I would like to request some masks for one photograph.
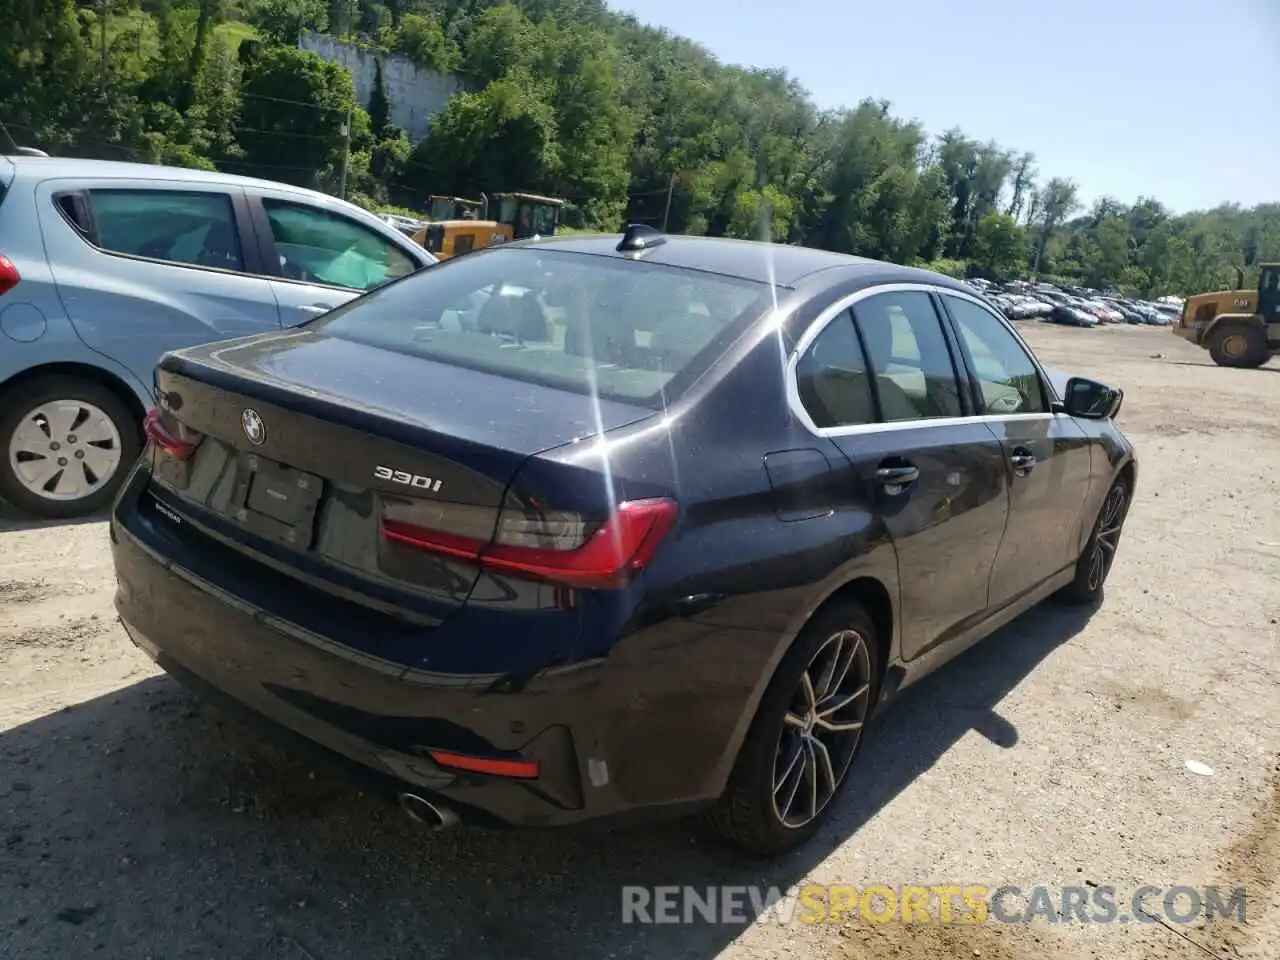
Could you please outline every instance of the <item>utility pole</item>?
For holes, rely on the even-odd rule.
[[[105,99],[107,85],[108,71],[107,19],[108,12],[107,5],[107,0],[99,0],[98,11],[100,26],[101,71],[100,92]]]
[[[677,176],[673,173],[670,177],[665,206],[662,227],[663,233],[667,232],[670,212],[672,203],[674,188]]]
[[[342,131],[344,138],[344,148],[339,189],[339,198],[345,200],[346,184],[350,153],[350,140],[352,121],[353,106],[349,105]]]

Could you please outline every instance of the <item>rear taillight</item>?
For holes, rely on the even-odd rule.
[[[445,556],[472,561],[492,571],[587,589],[620,587],[648,564],[679,513],[676,502],[669,499],[647,499],[620,503],[605,523],[591,526],[576,514],[562,512],[500,517],[492,541],[446,532],[384,514],[381,523],[383,536],[390,541]]]
[[[199,437],[187,435],[191,431],[184,431],[180,426],[174,427],[166,424],[165,413],[158,408],[153,408],[144,417],[144,431],[147,438],[159,449],[173,459],[186,461],[195,453],[199,443]]]
[[[21,279],[19,272],[13,262],[4,256],[0,256],[0,295],[3,295],[17,286]]]

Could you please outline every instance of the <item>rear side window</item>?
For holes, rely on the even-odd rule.
[[[88,191],[88,209],[93,225],[93,240],[99,247],[112,252],[203,267],[242,271],[244,266],[231,197],[223,193],[104,189]],[[73,202],[60,200],[65,212],[70,202],[72,222],[82,229]]]
[[[364,291],[412,273],[418,266],[410,257],[385,237],[345,217],[315,208],[264,198],[264,204],[284,277],[301,281],[320,283]]]
[[[927,292],[901,291],[873,295],[855,304],[854,314],[867,350],[884,421],[894,421],[962,416],[958,380],[940,320]]]
[[[871,423],[875,421],[871,390],[862,351],[850,314],[846,310],[826,326],[799,360],[796,371],[797,388],[801,402],[816,427],[825,428]]]
[[[309,325],[328,334],[434,360],[605,397],[660,407],[668,385],[678,374],[696,375],[718,356],[726,337],[736,336],[738,322],[764,303],[765,284],[651,264],[553,250],[491,249],[445,261],[404,281],[348,303]]]

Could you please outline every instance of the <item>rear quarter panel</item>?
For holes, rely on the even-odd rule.
[[[14,178],[12,165],[0,158],[0,177],[11,182],[0,208],[0,251],[14,263],[21,278],[20,284],[0,300],[0,385],[34,369],[50,365],[85,365],[106,371],[126,386],[144,407],[150,402],[149,382],[124,365],[91,350],[77,334],[60,299],[49,264],[33,184]]]
[[[606,444],[585,441],[542,455],[599,472],[607,461],[619,498],[673,494],[681,504],[680,518],[643,576],[642,591],[624,608],[585,610],[584,641],[617,637],[581,654],[603,659],[604,684],[624,691],[606,724],[610,756],[657,755],[668,758],[661,774],[646,766],[617,772],[618,790],[634,803],[651,801],[676,788],[695,796],[716,796],[723,787],[759,701],[780,660],[814,611],[832,594],[859,576],[872,576],[897,598],[896,556],[879,522],[864,510],[844,503],[830,485],[836,474],[813,477],[810,496],[825,497],[830,511],[808,520],[783,521],[762,462],[770,451],[817,450],[833,464],[842,463],[840,451],[795,423],[786,403],[778,341],[773,335],[746,346],[737,359],[714,371],[688,401],[660,416],[609,434]]]

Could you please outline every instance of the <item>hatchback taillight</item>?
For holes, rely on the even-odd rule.
[[[0,255],[0,295],[5,294],[17,286],[21,279],[19,272],[13,262],[6,257]]]
[[[510,516],[505,509],[492,541],[442,531],[384,513],[381,520],[382,535],[386,540],[437,554],[473,562],[495,572],[587,589],[620,587],[647,565],[677,517],[678,505],[671,499],[647,499],[620,503],[605,522],[591,525],[575,514],[560,512],[538,515]]]

